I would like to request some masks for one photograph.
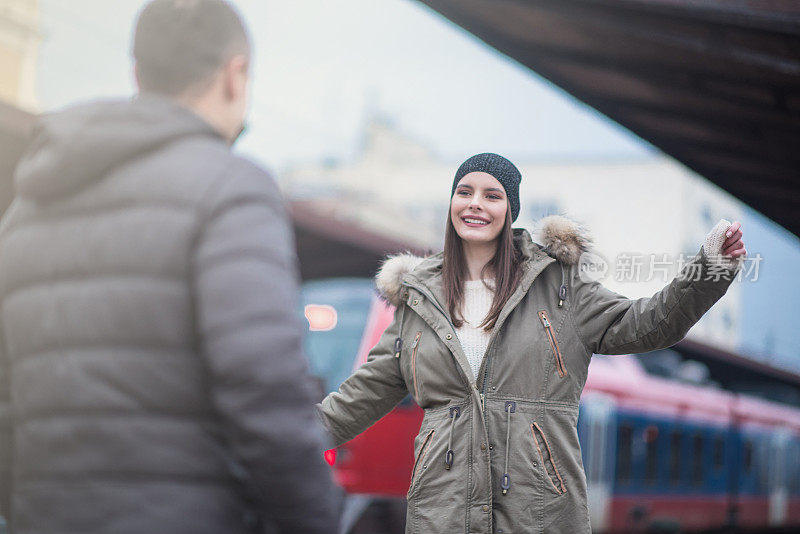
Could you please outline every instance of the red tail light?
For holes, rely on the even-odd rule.
[[[336,460],[336,453],[337,453],[336,449],[329,449],[324,452],[324,457],[327,462],[330,466],[333,466]]]

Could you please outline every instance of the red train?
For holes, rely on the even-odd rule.
[[[764,531],[769,528],[800,531],[800,409],[726,391],[712,386],[682,383],[646,373],[640,359],[657,356],[594,356],[581,402],[578,429],[589,492],[589,503],[593,532],[600,533],[708,531],[725,527],[739,531]],[[408,398],[366,432],[326,455],[335,470],[335,476],[351,497],[345,518],[344,532],[359,532],[359,522],[371,517],[370,531],[402,532],[403,511],[413,463],[413,442],[422,419],[422,410]],[[326,392],[334,390],[365,358],[391,320],[394,310],[378,299],[369,279],[332,279],[304,284],[303,300],[312,329],[307,340],[312,369],[324,382]],[[375,515],[388,518],[383,525],[375,525]]]

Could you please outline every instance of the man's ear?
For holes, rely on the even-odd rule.
[[[223,72],[225,97],[230,100],[235,100],[243,97],[247,90],[247,80],[249,64],[249,59],[243,55],[235,55],[225,65]]]

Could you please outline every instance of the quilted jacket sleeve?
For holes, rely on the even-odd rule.
[[[394,408],[408,393],[397,359],[394,355],[394,342],[399,334],[400,322],[396,311],[394,320],[384,332],[375,346],[370,352],[366,362],[340,386],[338,391],[330,393],[318,407],[318,411],[336,446],[350,440],[365,430]]]
[[[577,333],[587,350],[592,353],[609,355],[647,352],[671,346],[681,340],[695,323],[726,293],[740,266],[733,269],[711,265],[702,246],[698,253],[667,286],[650,297],[635,299],[629,299],[606,288],[599,281],[582,281],[576,265],[571,266],[572,300],[570,311]]]
[[[338,520],[338,494],[328,465],[324,462],[325,434],[315,415],[313,388],[302,346],[304,327],[299,311],[298,279],[293,231],[279,190],[269,176],[249,163],[237,159],[215,191],[208,192],[206,216],[196,244],[193,269],[200,347],[208,366],[212,401],[223,423],[228,450],[256,498],[258,508],[277,524],[280,532],[329,533]]]

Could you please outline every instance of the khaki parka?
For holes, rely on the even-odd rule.
[[[404,254],[387,259],[376,278],[379,291],[397,308],[394,319],[370,353],[367,362],[318,406],[321,417],[337,446],[353,438],[390,411],[409,392],[425,414],[414,444],[415,462],[409,489],[406,532],[415,534],[492,533],[590,533],[586,483],[577,431],[579,402],[592,354],[625,354],[646,352],[674,345],[727,290],[739,265],[719,277],[702,248],[669,284],[650,298],[629,299],[609,290],[597,281],[584,281],[579,274],[579,258],[592,244],[583,226],[559,215],[541,220],[539,245],[526,230],[514,229],[515,241],[524,257],[522,282],[501,311],[475,382],[445,305],[441,275],[442,253],[425,258]]]

